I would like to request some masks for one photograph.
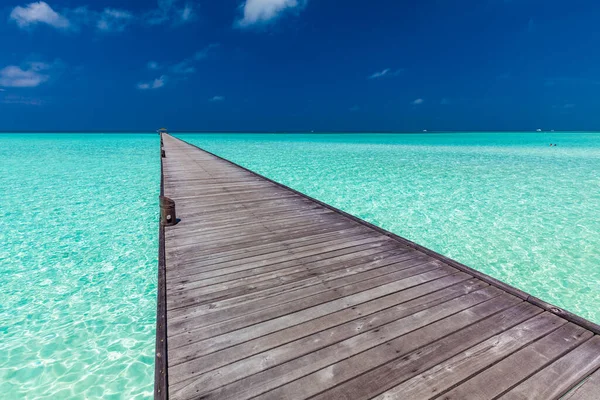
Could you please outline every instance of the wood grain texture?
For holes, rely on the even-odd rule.
[[[561,310],[553,312],[551,307],[514,288],[431,251],[165,134],[162,138],[167,157],[162,159],[163,194],[175,200],[179,224],[164,228],[162,254],[166,266],[158,284],[166,298],[157,310],[167,323],[157,333],[168,359],[164,376],[161,398],[182,399],[372,399],[453,399],[522,398],[524,393],[542,398],[556,398],[575,388],[568,396],[584,400],[597,391],[600,348],[599,338],[585,328],[595,326]]]

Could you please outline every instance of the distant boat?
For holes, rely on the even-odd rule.
[[[426,128],[425,130],[424,128],[423,132],[427,132]]]
[[[542,132],[542,130],[540,129],[535,130],[538,132]]]

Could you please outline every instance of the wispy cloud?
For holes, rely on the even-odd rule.
[[[132,22],[134,18],[133,14],[125,10],[111,9],[106,8],[100,15],[97,21],[96,26],[100,31],[109,32],[120,32],[124,31],[127,26]]]
[[[412,102],[412,104],[417,105],[423,104],[424,103],[424,99],[420,98],[417,99]]]
[[[137,84],[137,88],[141,90],[148,90],[157,89],[162,87],[165,85],[167,78],[164,74],[158,78],[154,79],[153,81],[147,82],[142,82]]]
[[[211,102],[221,102],[225,100],[225,97],[223,96],[214,96],[208,100]]]
[[[146,64],[146,68],[153,71],[167,69],[169,74],[174,79],[169,79],[169,76],[164,75],[150,82],[142,82],[137,84],[137,88],[142,90],[159,88],[165,85],[167,81],[175,82],[184,78],[177,78],[172,76],[171,74],[180,75],[188,75],[196,72],[196,66],[199,61],[207,58],[212,51],[212,49],[219,47],[219,43],[214,43],[208,45],[204,48],[194,54],[194,55],[174,64],[162,64],[162,65],[155,61],[150,61]]]
[[[355,105],[349,108],[350,113],[351,112],[356,112],[360,110],[360,107],[357,105]]]
[[[303,9],[307,5],[307,0],[246,0],[244,4],[240,7],[242,11],[242,17],[236,21],[235,26],[242,28],[267,24],[274,21],[287,12],[295,11],[297,12]]]
[[[162,66],[156,62],[154,61],[149,61],[147,64],[147,68],[151,70],[158,70],[162,68]]]
[[[218,43],[211,43],[203,49],[199,51],[194,54],[194,59],[197,61],[207,58],[213,50],[219,47],[221,45]]]
[[[191,60],[185,60],[183,61],[178,63],[170,67],[171,72],[172,72],[176,74],[191,74],[195,72],[196,72],[196,68],[193,66],[189,64],[191,64]]]
[[[70,21],[64,16],[53,10],[46,2],[40,1],[38,2],[30,3],[24,7],[18,6],[13,9],[10,15],[10,19],[16,22],[19,27],[24,28],[38,24],[46,24],[59,29],[68,29],[71,25]]]
[[[39,98],[28,97],[22,96],[12,95],[8,95],[3,98],[0,102],[4,104],[18,104],[22,105],[41,106],[46,102]]]
[[[196,72],[195,64],[199,61],[206,59],[215,48],[219,47],[219,43],[210,44],[201,50],[197,52],[191,57],[189,57],[180,62],[174,64],[168,67],[171,72],[175,74],[191,74]],[[148,69],[158,69],[160,66],[156,63],[151,61],[148,65]]]
[[[189,22],[195,19],[196,13],[194,4],[190,2],[183,3],[178,0],[158,0],[158,4],[157,8],[146,13],[142,16],[142,20],[149,25],[158,25],[168,23],[177,24],[181,24]]]
[[[389,68],[380,71],[378,71],[372,74],[367,77],[369,79],[376,79],[386,77],[391,77],[400,75],[403,71],[402,69],[393,70]]]
[[[49,80],[50,76],[47,72],[53,67],[49,64],[41,62],[28,62],[24,68],[14,65],[10,65],[0,70],[0,86],[6,87],[25,88],[31,88],[36,87]]]
[[[43,1],[34,2],[24,6],[17,6],[11,11],[10,18],[21,28],[25,29],[38,24],[45,24],[66,31],[76,31],[85,26],[94,28],[100,32],[121,32],[134,22],[151,25],[166,24],[179,25],[194,20],[196,15],[195,6],[192,2],[183,2],[179,0],[158,0],[156,8],[149,11],[136,14],[131,11],[123,9],[107,8],[96,10],[83,6],[75,8],[64,8],[58,11]]]

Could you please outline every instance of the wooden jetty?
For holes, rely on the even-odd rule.
[[[157,316],[156,399],[162,399],[378,399],[556,399],[600,399],[600,327],[461,264],[258,175],[167,134],[162,134],[163,149],[161,193],[175,201],[178,225],[160,227],[159,295]]]

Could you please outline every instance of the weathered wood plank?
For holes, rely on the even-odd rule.
[[[190,336],[197,340],[223,333],[270,319],[326,302],[370,289],[382,285],[389,284],[388,275],[360,281],[360,277],[342,278],[343,282],[334,282],[332,287],[321,285],[281,295],[234,305],[230,307],[223,307],[224,312],[185,313],[182,318],[169,319],[169,336],[173,335],[173,343],[177,342],[177,335]],[[448,267],[440,267],[431,263],[399,271],[391,280],[395,281],[404,280],[401,284],[411,284],[415,285],[453,273],[455,270]],[[353,280],[358,282],[344,284]]]
[[[598,400],[600,397],[600,369],[593,374],[585,380],[583,384],[573,390],[564,397],[565,400]]]
[[[442,314],[438,313],[438,309],[434,307],[444,302],[432,301],[429,297],[414,300],[377,313],[357,320],[347,322],[305,337],[282,346],[277,346],[272,350],[255,355],[227,365],[211,373],[221,377],[219,379],[234,381],[261,371],[262,369],[274,366],[355,336],[366,330],[371,330],[377,328],[388,329],[392,336],[393,328],[383,326],[426,309],[430,309],[429,314],[441,318]],[[444,305],[447,314],[452,310],[459,311],[479,302],[483,302],[500,294],[496,289],[489,287],[460,297],[453,303],[454,309]],[[202,374],[198,367],[202,367],[201,360],[194,360],[194,363],[184,363],[170,368],[183,372],[176,375],[193,377]],[[317,322],[323,322],[326,326],[331,324],[329,317]],[[303,324],[299,329],[305,327],[309,324]],[[266,365],[264,360],[269,360]],[[232,374],[229,378],[225,378]]]
[[[353,258],[351,263],[334,263],[318,269],[312,269],[306,266],[298,273],[286,275],[279,272],[275,277],[268,279],[255,279],[238,282],[228,282],[224,284],[192,290],[176,291],[170,291],[169,296],[172,301],[181,304],[187,302],[198,304],[207,301],[213,302],[216,298],[239,299],[242,295],[246,299],[261,296],[267,297],[275,293],[280,293],[314,285],[327,281],[358,273],[392,264],[396,264],[400,262],[418,258],[426,260],[424,257],[410,253],[396,254],[392,256],[379,256],[375,253],[375,260],[365,263],[365,258]],[[372,249],[373,253],[381,249]]]
[[[519,399],[523,400],[536,399],[558,399],[569,390],[591,373],[600,368],[600,336],[595,336],[543,369],[499,398],[506,400],[514,400]]]
[[[333,327],[337,329],[353,321],[358,321],[357,326],[362,328],[353,333],[358,334],[366,327],[372,329],[389,322],[391,318],[399,319],[405,316],[484,288],[488,285],[480,281],[472,280],[462,272],[421,285],[377,298],[380,294],[373,294],[374,300],[352,306],[338,300],[339,310],[324,315],[315,308],[310,320],[284,329],[280,331],[263,330],[267,334],[251,339],[247,335],[242,338],[248,341],[238,344],[241,335],[229,335],[236,342],[220,340],[219,344],[214,340],[210,339],[192,349],[186,347],[182,352],[183,356],[180,361],[174,360],[173,365],[188,363],[187,368],[192,370],[191,374],[200,374],[282,345]],[[255,336],[260,335],[261,329],[252,331]],[[348,329],[348,334],[353,334],[352,329]],[[173,355],[177,358],[177,352]]]
[[[501,361],[458,386],[454,389],[444,394],[444,400],[475,400],[495,398],[505,392],[566,353],[589,339],[592,333],[572,323],[568,323],[563,327]]]
[[[457,301],[446,302],[437,307],[417,313],[389,324],[384,328],[373,329],[343,341],[229,384],[215,387],[199,385],[198,380],[176,392],[171,391],[171,395],[187,397],[191,393],[197,390],[207,399],[228,398],[247,399],[268,392],[268,395],[279,399],[289,397],[291,392],[293,398],[305,398],[322,390],[323,386],[331,388],[333,382],[343,377],[344,370],[332,374],[331,366],[353,356],[361,354],[373,354],[373,350],[383,345],[382,360],[388,360],[390,356],[399,356],[405,351],[411,351],[462,328],[512,306],[518,301],[505,296],[498,296],[463,311],[456,308]],[[404,343],[401,349],[384,344],[393,342],[394,338]],[[317,379],[311,379],[320,370],[326,372]],[[202,381],[206,385],[211,383]]]
[[[521,324],[482,342],[443,362],[409,380],[378,396],[376,400],[403,399],[407,398],[418,399],[429,399],[434,398],[445,392],[450,388],[509,355],[536,340],[552,332],[567,323],[562,318],[549,313],[544,313]]]

